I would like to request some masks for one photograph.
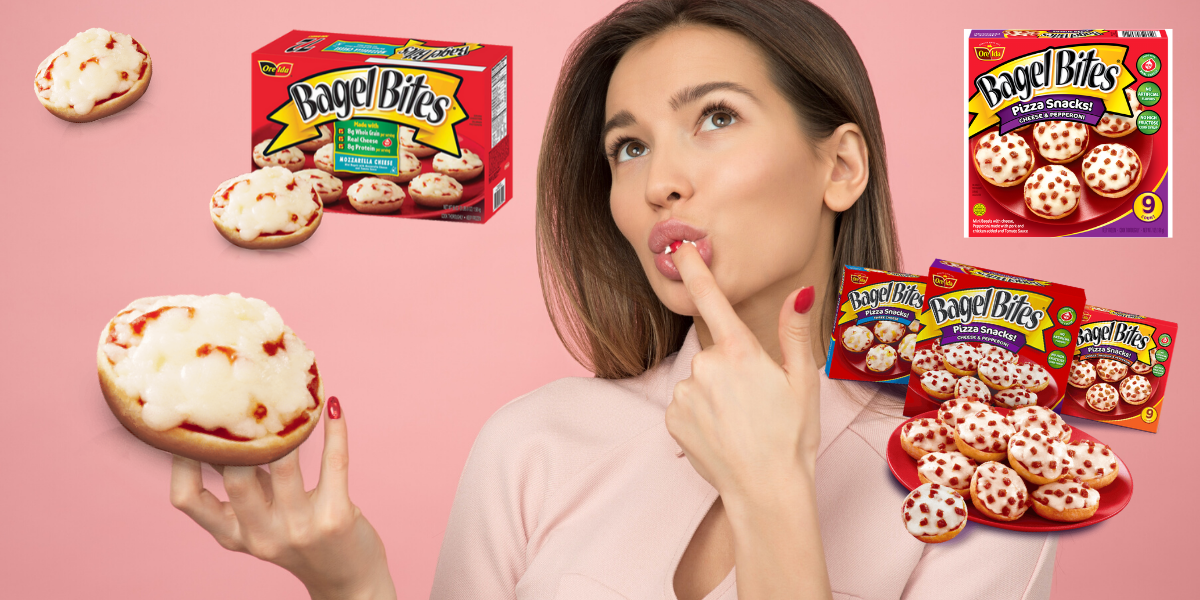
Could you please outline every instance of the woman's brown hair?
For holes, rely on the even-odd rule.
[[[828,332],[833,325],[841,267],[847,264],[894,271],[900,269],[899,246],[894,226],[881,123],[867,72],[850,38],[828,14],[805,0],[636,0],[624,4],[582,34],[569,50],[555,91],[543,139],[537,175],[537,254],[544,297],[557,333],[573,357],[601,378],[620,378],[639,375],[679,348],[693,318],[672,313],[655,295],[634,250],[615,225],[609,206],[611,174],[601,141],[607,85],[618,62],[633,44],[670,28],[683,25],[711,26],[735,32],[758,45],[766,58],[772,80],[796,110],[810,140],[825,139],[846,122],[860,126],[868,149],[870,179],[859,201],[836,218],[833,263],[819,331]]]

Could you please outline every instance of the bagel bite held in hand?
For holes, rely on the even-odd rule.
[[[151,446],[181,456],[217,465],[257,465],[275,461],[297,447],[308,437],[318,420],[324,400],[322,384],[313,352],[286,326],[277,311],[261,300],[231,294],[202,296],[184,295],[136,299],[107,323],[100,336],[97,358],[100,388],[112,412],[126,429]]]

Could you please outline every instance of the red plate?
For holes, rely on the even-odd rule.
[[[1102,136],[1089,127],[1089,140],[1087,149],[1076,160],[1060,165],[1074,173],[1080,182],[1082,192],[1079,205],[1072,214],[1061,219],[1048,219],[1037,215],[1027,208],[1024,198],[1024,183],[1010,187],[999,187],[985,182],[974,167],[974,151],[983,135],[970,141],[970,178],[985,190],[999,205],[1020,218],[1044,224],[1076,225],[1091,221],[1105,218],[1131,206],[1132,200],[1138,196],[1138,190],[1156,183],[1143,180],[1136,188],[1122,198],[1109,198],[1095,193],[1086,184],[1081,173],[1082,158],[1095,146],[1111,143],[1124,145],[1137,153],[1142,163],[1143,174],[1149,172],[1154,143],[1151,138],[1136,131],[1121,138],[1110,138]],[[1025,130],[1014,133],[1023,137],[1034,153],[1033,170],[1053,164],[1038,154],[1033,136],[1033,126]]]
[[[1089,519],[1073,523],[1066,523],[1048,520],[1040,516],[1031,508],[1019,519],[1008,522],[994,520],[979,514],[968,497],[967,502],[969,520],[989,526],[1017,531],[1044,532],[1067,530],[1089,526],[1105,520],[1117,514],[1127,506],[1132,496],[1133,485],[1128,466],[1117,456],[1119,467],[1118,475],[1114,482],[1099,490],[1101,497],[1100,504],[1095,514]],[[894,477],[910,491],[921,485],[917,472],[917,461],[908,455],[901,446],[900,435],[901,428],[910,421],[926,418],[936,419],[936,411],[929,411],[909,419],[896,428],[888,441],[887,460]],[[1104,443],[1076,427],[1072,426],[1073,432],[1071,442],[1087,440]],[[1037,487],[1026,482],[1027,488],[1030,492]],[[1006,409],[997,409],[1003,414],[1011,413]]]
[[[1068,385],[1066,400],[1074,403],[1088,416],[1076,415],[1085,418],[1107,421],[1133,417],[1139,415],[1146,406],[1153,406],[1158,396],[1160,378],[1150,373],[1143,375],[1149,382],[1152,388],[1152,393],[1149,400],[1139,405],[1131,405],[1118,395],[1119,399],[1117,407],[1108,412],[1101,412],[1094,409],[1087,403],[1086,396],[1087,390]],[[1124,378],[1117,382],[1108,384],[1119,390],[1119,385]],[[1126,377],[1137,374],[1129,370]],[[1098,376],[1095,383],[1101,383],[1102,381]],[[1092,363],[1094,368],[1096,361],[1087,361]]]
[[[406,198],[399,211],[376,216],[397,216],[421,218],[435,218],[446,213],[462,212],[462,208],[480,204],[485,196],[484,177],[482,173],[473,179],[459,182],[463,185],[463,201],[451,209],[431,209],[416,204],[408,193],[408,183],[398,183],[404,190]],[[352,207],[345,196],[345,191],[353,184],[367,175],[348,175],[339,177],[343,184],[343,194],[338,202],[324,207],[324,213],[340,213],[361,214]],[[278,130],[277,126],[262,127],[253,134],[251,148],[264,140],[272,138]],[[459,138],[460,144],[480,156],[486,156],[481,147],[472,140],[465,138]],[[433,172],[432,161],[436,155],[418,158],[421,164],[421,174]],[[305,152],[305,169],[315,169],[314,153]],[[259,169],[248,152],[247,157],[251,170]],[[482,215],[482,211],[467,213]]]

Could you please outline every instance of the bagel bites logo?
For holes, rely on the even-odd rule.
[[[318,126],[335,120],[372,119],[408,126],[416,130],[415,141],[456,156],[461,154],[455,126],[468,118],[456,95],[462,82],[460,77],[439,71],[417,68],[381,66],[364,66],[336,69],[316,74],[288,86],[289,100],[269,115],[268,119],[283,126],[266,150],[267,154],[319,136]]]
[[[1156,328],[1150,325],[1123,321],[1102,321],[1087,324],[1081,327],[1078,337],[1077,346],[1085,357],[1102,356],[1121,359],[1127,362],[1141,362],[1150,366],[1153,353],[1157,346],[1154,340]]]
[[[1048,48],[1013,59],[975,77],[974,82],[975,92],[967,102],[971,120],[967,137],[971,137],[1001,122],[1001,134],[1034,121],[1052,119],[1073,121],[1096,125],[1105,112],[1126,116],[1133,115],[1125,90],[1137,80],[1123,64],[1129,47],[1115,44],[1098,44]]]
[[[922,322],[929,326],[920,332],[918,341],[942,336],[944,330],[966,341],[980,341],[1013,349],[1027,345],[1040,351],[1045,352],[1044,331],[1054,326],[1048,312],[1054,298],[1022,290],[989,287],[960,290],[929,298],[927,311],[922,314]]]
[[[887,281],[846,292],[847,301],[839,308],[843,316],[839,319],[838,324],[856,320],[863,322],[882,318],[907,323],[916,319],[916,314],[921,310],[924,299],[922,289],[918,284],[899,281]]]

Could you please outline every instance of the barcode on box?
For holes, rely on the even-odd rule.
[[[1153,38],[1162,37],[1158,31],[1139,30],[1137,31],[1118,31],[1118,37],[1123,38]]]
[[[491,135],[493,148],[503,139],[507,136],[507,57],[505,57],[492,68],[491,79],[492,125]]]
[[[502,179],[493,189],[493,213],[505,202],[506,186],[506,180]]]

